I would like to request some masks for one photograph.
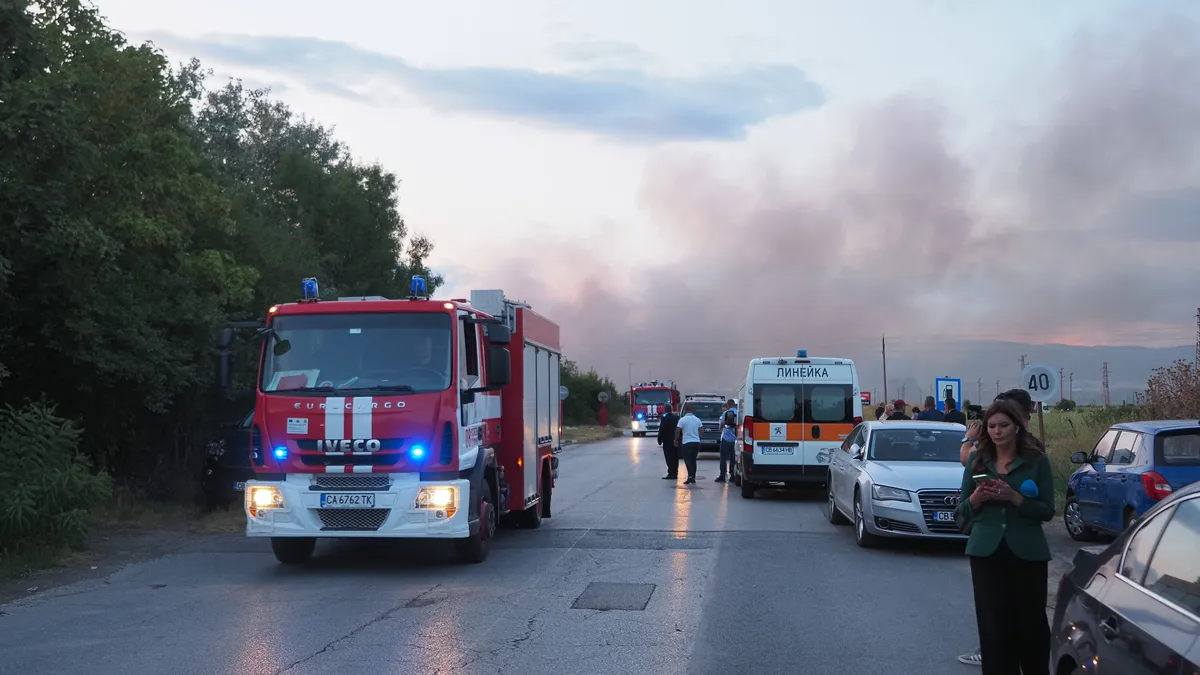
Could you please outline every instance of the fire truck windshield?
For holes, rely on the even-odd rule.
[[[664,405],[671,402],[670,392],[666,389],[634,389],[634,405]]]
[[[307,391],[327,393],[333,388],[339,393],[354,391],[368,396],[373,392],[413,393],[443,391],[451,385],[451,318],[448,314],[431,312],[398,313],[322,314],[277,316],[272,322],[273,333],[265,346],[260,378],[262,390],[266,392],[286,391],[298,393]]]

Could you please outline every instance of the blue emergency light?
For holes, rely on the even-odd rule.
[[[410,453],[414,459],[418,459],[423,458],[425,451],[422,446],[417,445],[410,448]]]
[[[643,413],[639,412],[636,414],[638,420],[643,419],[644,415]]]
[[[304,300],[317,300],[319,295],[318,281],[314,278],[307,278],[302,281],[302,296]]]
[[[797,349],[797,357],[800,358],[806,358],[807,356],[807,350],[803,349],[799,349],[798,351]]]
[[[286,446],[281,446],[274,448],[273,452],[275,459],[281,461],[286,459],[288,455],[288,451]]]
[[[412,276],[410,284],[410,294],[414,297],[424,297],[426,294],[426,279],[422,276]]]

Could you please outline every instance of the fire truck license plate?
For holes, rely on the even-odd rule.
[[[320,496],[320,508],[375,508],[375,495],[370,493],[322,493]]]

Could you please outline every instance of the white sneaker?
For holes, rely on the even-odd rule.
[[[963,664],[981,666],[982,663],[981,650],[977,649],[976,651],[958,656],[958,661]]]

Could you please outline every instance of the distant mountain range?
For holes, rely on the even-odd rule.
[[[1056,344],[1027,344],[997,341],[956,341],[941,343],[931,343],[919,351],[899,346],[888,349],[888,397],[892,399],[903,397],[909,405],[919,405],[924,396],[931,395],[935,377],[961,378],[964,398],[973,402],[980,400],[989,401],[998,391],[1018,387],[1021,370],[1020,357],[1025,354],[1027,363],[1045,364],[1054,370],[1062,368],[1062,395],[1082,405],[1102,402],[1103,363],[1107,362],[1111,405],[1134,401],[1134,393],[1143,391],[1154,368],[1165,367],[1180,359],[1191,361],[1195,358],[1195,345],[1161,348],[1129,346],[1075,346]],[[876,402],[883,394],[882,359],[878,351],[874,354],[852,355],[858,365],[861,386],[864,391],[873,391]]]

